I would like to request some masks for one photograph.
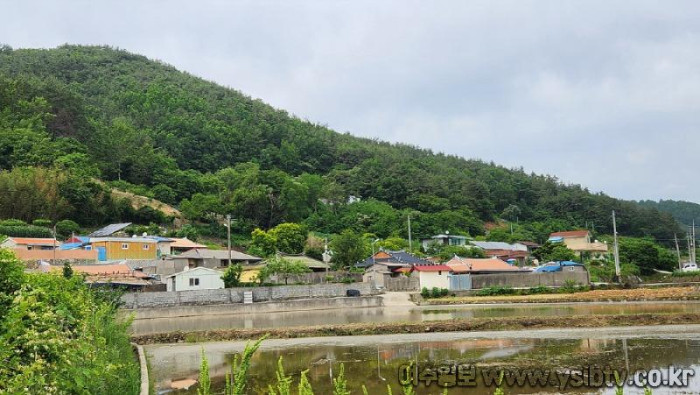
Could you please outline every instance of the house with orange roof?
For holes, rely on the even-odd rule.
[[[0,248],[9,248],[15,250],[52,250],[59,247],[62,244],[54,238],[39,238],[17,237],[9,237],[0,244]]]
[[[505,273],[529,272],[530,271],[523,270],[502,260],[495,258],[463,258],[456,256],[444,264],[450,268],[456,274],[482,274]]]
[[[200,244],[186,238],[169,238],[171,241],[168,248],[169,252],[163,252],[166,254],[178,255],[193,249],[208,249],[207,245]]]

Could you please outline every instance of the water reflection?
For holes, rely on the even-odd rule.
[[[283,312],[256,314],[208,315],[192,317],[145,319],[134,320],[131,331],[136,335],[152,333],[178,331],[192,331],[233,328],[238,329],[255,329],[354,323],[401,322],[417,322],[458,319],[527,316],[560,316],[612,314],[616,315],[644,313],[700,313],[700,303],[695,302],[675,303],[609,303],[587,304],[557,304],[490,306],[435,306],[408,308],[404,307],[358,308],[330,311],[326,310]]]
[[[332,393],[332,378],[337,375],[340,364],[343,363],[352,393],[361,393],[360,385],[365,384],[370,394],[386,394],[386,384],[390,385],[395,393],[400,393],[397,376],[399,367],[412,361],[421,367],[430,364],[471,364],[483,368],[493,367],[502,368],[579,369],[583,366],[593,365],[632,370],[674,366],[690,366],[696,370],[696,376],[685,393],[700,393],[700,340],[672,339],[569,339],[506,338],[502,339],[467,339],[452,341],[425,341],[371,345],[308,345],[262,350],[254,356],[249,384],[250,393],[263,393],[268,384],[274,381],[277,360],[283,356],[285,370],[298,380],[300,372],[309,369],[308,376],[317,394]],[[196,352],[192,358],[181,358],[154,366],[153,374],[160,392],[168,391],[172,380],[196,378],[199,359]],[[223,376],[229,368],[233,353],[208,353],[215,387],[221,390]],[[468,390],[470,394],[491,394],[494,390],[485,388],[477,376],[478,388]],[[441,393],[441,388],[420,386],[417,391],[420,395]],[[543,388],[512,388],[506,393],[539,393]],[[559,393],[558,388],[546,388],[545,393]],[[464,389],[456,388],[449,393],[466,393]],[[671,393],[658,388],[653,394]],[[175,393],[197,393],[194,389]],[[588,389],[577,393],[587,393]]]

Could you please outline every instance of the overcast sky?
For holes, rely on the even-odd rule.
[[[196,75],[236,89],[309,120],[330,126],[340,132],[408,144],[555,176],[565,182],[582,184],[592,190],[627,199],[679,199],[700,202],[700,170],[697,158],[700,153],[700,1],[407,1],[194,1],[57,1],[0,0],[0,41],[15,47],[52,47],[65,43],[111,45],[161,60]]]

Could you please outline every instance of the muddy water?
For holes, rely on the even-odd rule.
[[[423,371],[425,367],[436,364],[440,365],[467,364],[477,367],[476,388],[453,388],[448,393],[492,394],[495,388],[486,388],[480,372],[490,368],[559,370],[579,369],[583,366],[594,365],[631,371],[672,366],[687,366],[696,373],[683,392],[673,392],[667,388],[656,388],[654,394],[677,393],[700,393],[700,326],[684,327],[600,329],[544,330],[521,332],[460,333],[442,334],[364,336],[360,337],[270,340],[254,356],[249,377],[249,394],[262,393],[267,384],[274,382],[277,360],[282,356],[285,369],[297,382],[301,371],[308,370],[308,376],[317,394],[332,393],[332,377],[337,377],[342,363],[352,394],[361,393],[361,383],[366,386],[370,394],[385,394],[387,385],[391,386],[394,394],[401,393],[398,383],[398,369],[412,361]],[[187,391],[174,391],[170,389],[174,381],[196,378],[201,347],[197,345],[147,346],[156,386],[161,393],[197,393],[194,387]],[[229,368],[235,350],[240,350],[241,343],[209,343],[204,345],[210,362],[213,386],[220,390],[223,385],[223,376]],[[583,388],[562,390],[555,386],[527,386],[506,388],[506,393],[615,393],[612,389]],[[418,387],[418,394],[437,394],[443,391],[435,385]],[[631,387],[625,394],[643,393]]]
[[[494,317],[537,316],[556,316],[563,317],[577,315],[610,314],[616,315],[642,313],[700,313],[700,302],[640,302],[636,303],[590,303],[507,305],[480,305],[403,307],[358,308],[341,310],[324,310],[268,313],[263,314],[209,315],[192,317],[145,319],[135,320],[132,325],[132,332],[137,335],[152,333],[178,331],[192,331],[233,328],[240,329],[255,329],[354,323],[379,322],[419,322],[435,320],[443,320]]]

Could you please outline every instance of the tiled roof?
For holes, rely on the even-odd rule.
[[[468,258],[463,258],[455,257],[446,263],[446,265],[452,267],[455,272],[475,272],[486,271],[490,272],[515,271],[520,271],[518,267],[511,265],[499,259],[491,258],[486,259]]]
[[[172,259],[181,259],[185,258],[198,259],[219,259],[223,260],[229,258],[229,254],[228,250],[217,250],[201,249],[195,248],[178,255],[173,256]],[[263,258],[256,257],[235,250],[231,250],[231,259],[241,261],[259,261]]]
[[[369,267],[376,263],[414,264],[430,264],[430,262],[405,251],[380,251],[374,255],[374,260],[372,256],[371,256],[355,265],[358,267]]]
[[[15,237],[11,237],[7,239],[12,241],[19,245],[31,245],[52,246],[54,245],[59,246],[61,243],[56,240],[52,238],[31,238]]]
[[[471,241],[470,243],[473,245],[486,250],[516,250],[515,246],[511,244],[503,242],[481,241]]]
[[[170,239],[174,242],[169,246],[172,248],[194,248],[205,249],[208,247],[205,245],[199,244],[186,238],[172,238]]]
[[[569,231],[555,232],[550,234],[550,237],[584,237],[588,236],[589,232],[588,230],[576,230],[574,231]]]
[[[413,270],[421,272],[428,272],[449,271],[447,272],[452,271],[452,268],[446,265],[413,265]]]

